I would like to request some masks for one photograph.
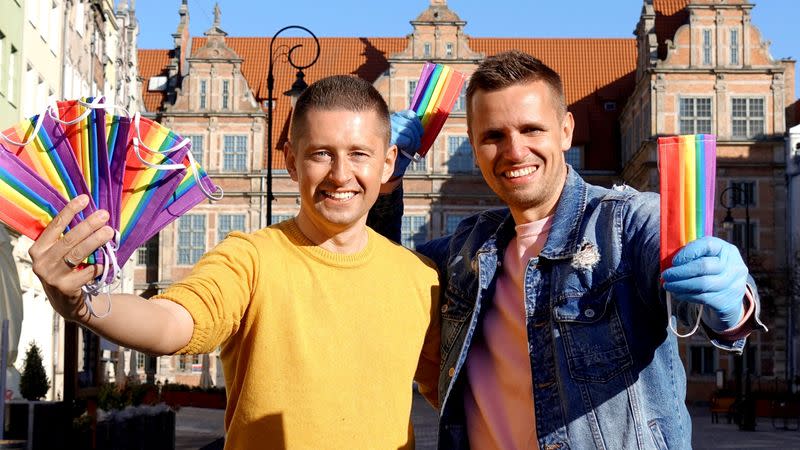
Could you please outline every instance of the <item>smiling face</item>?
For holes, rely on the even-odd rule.
[[[299,184],[301,205],[297,220],[300,227],[315,242],[325,241],[348,231],[360,231],[365,225],[368,212],[377,199],[380,187],[391,175],[397,148],[388,144],[385,131],[386,126],[374,110],[360,111],[311,109],[305,113],[303,129],[284,147],[287,169],[292,179]]]
[[[515,84],[498,90],[489,91],[477,90],[471,100],[469,123],[469,135],[477,163],[488,185],[509,207],[518,224],[538,220],[553,213],[565,181],[567,169],[563,153],[570,148],[574,123],[571,113],[561,114],[550,87],[542,80]]]

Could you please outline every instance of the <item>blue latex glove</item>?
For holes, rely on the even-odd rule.
[[[704,305],[714,311],[704,311],[703,320],[714,330],[721,331],[731,328],[741,320],[743,313],[743,302],[748,271],[737,248],[731,244],[716,237],[703,237],[689,243],[677,253],[673,260],[673,266],[662,273],[665,289],[671,293],[674,299]]]
[[[404,110],[391,114],[391,145],[397,145],[398,149],[398,153],[392,178],[398,178],[403,176],[408,166],[414,158],[420,146],[423,130],[421,122],[414,112],[410,110]]]

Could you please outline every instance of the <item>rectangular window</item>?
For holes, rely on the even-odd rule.
[[[245,215],[241,214],[222,214],[218,216],[217,238],[217,242],[221,242],[231,231],[245,231]]]
[[[418,81],[416,80],[410,80],[407,85],[408,87],[407,105],[410,109],[413,106],[412,103]]]
[[[157,237],[153,237],[145,243],[138,248],[137,253],[137,266],[152,266],[157,264],[158,239]]]
[[[445,53],[446,57],[452,57],[453,55],[453,44],[448,42],[445,47]]]
[[[421,158],[416,161],[412,161],[409,165],[406,172],[411,173],[423,174],[427,172],[427,162],[426,158]]]
[[[143,370],[145,367],[146,356],[144,353],[138,352],[137,351],[136,357],[137,355],[136,362],[136,366],[138,370]]]
[[[204,135],[190,135],[186,136],[191,142],[191,151],[192,155],[197,162],[202,165],[203,164],[204,142]]]
[[[702,45],[703,45],[702,49],[703,53],[703,65],[711,65],[712,53],[712,46],[711,41],[712,37],[711,30],[703,30],[703,40]]]
[[[206,103],[207,85],[207,81],[205,80],[201,80],[200,82],[199,105],[199,109],[206,109]]]
[[[717,368],[717,359],[714,347],[707,345],[690,345],[690,366],[689,371],[691,375],[713,375]]]
[[[51,5],[49,13],[49,25],[48,25],[51,30],[59,30],[60,20],[59,22],[60,15],[58,9],[58,4],[54,1]],[[60,47],[61,38],[60,31],[54,31],[50,37],[49,41],[50,45],[50,49],[55,53],[59,51]]]
[[[583,169],[583,146],[572,146],[565,154],[565,158],[566,162],[572,166],[575,170],[579,171]]]
[[[5,74],[3,65],[5,60],[5,35],[0,31],[0,93],[5,91],[5,86],[3,83],[3,78]]]
[[[226,111],[229,107],[229,81],[227,80],[223,80],[222,85],[222,109]]]
[[[745,250],[748,246],[750,250],[755,250],[757,247],[756,236],[757,238],[757,224],[751,220],[749,230],[747,230],[747,225],[746,221],[735,220],[733,228],[730,233],[730,242],[737,246],[739,249],[743,258],[746,254]]]
[[[446,236],[447,235],[454,233],[458,225],[463,219],[467,217],[467,215],[455,214],[447,214],[445,221],[445,228],[444,232]]]
[[[457,113],[466,113],[466,95],[467,85],[465,82],[462,86],[461,91],[453,107],[452,112]]]
[[[736,138],[756,138],[764,134],[765,115],[764,112],[764,98],[732,98],[732,135]]]
[[[183,371],[187,370],[188,362],[190,355],[182,355],[178,356],[178,369],[179,371]]]
[[[679,126],[680,134],[698,134],[702,133],[711,134],[711,128],[712,118],[711,97],[706,98],[681,98],[679,102]]]
[[[730,196],[728,204],[733,207],[742,206],[746,206],[751,207],[756,206],[755,200],[756,196],[755,187],[756,189],[756,181],[731,181],[729,186],[734,188],[728,191]]]
[[[15,70],[17,54],[17,49],[12,45],[10,49],[9,57],[8,62],[8,69],[7,92],[7,99],[13,102],[15,94],[14,93],[15,74]]]
[[[423,52],[423,57],[428,58],[432,57],[431,56],[431,44],[427,42],[425,42],[423,47],[424,51]]]
[[[190,265],[194,264],[198,261],[205,251],[206,231],[206,219],[205,215],[197,214],[188,214],[179,218],[178,225],[178,265]]]
[[[730,32],[730,65],[739,65],[739,36],[738,29],[732,29]]]
[[[427,241],[427,216],[403,216],[401,226],[401,243],[404,247],[412,249],[421,244]]]
[[[85,24],[84,15],[85,17],[84,8],[84,4],[82,1],[74,2],[74,12],[75,10],[74,23],[75,31],[82,37],[85,31]]]
[[[223,170],[228,171],[246,171],[247,144],[247,136],[235,135],[224,135],[223,162]]]
[[[467,136],[450,136],[448,139],[448,160],[447,164],[449,173],[467,173],[472,172],[474,168],[473,155],[470,143]]]
[[[286,221],[292,219],[296,216],[293,214],[272,214],[271,219],[271,224],[275,224]]]

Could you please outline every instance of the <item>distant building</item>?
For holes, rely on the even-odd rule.
[[[485,56],[516,48],[536,56],[563,75],[568,105],[576,120],[573,146],[566,154],[567,161],[590,182],[606,185],[623,182],[643,190],[657,190],[656,137],[667,134],[706,133],[718,135],[719,167],[717,192],[734,185],[747,193],[731,199],[736,223],[730,233],[717,224],[716,233],[742,247],[749,235],[752,271],[761,288],[764,314],[772,332],[752,339],[750,357],[756,388],[783,382],[795,372],[788,358],[795,333],[786,331],[790,315],[785,238],[787,231],[784,135],[793,118],[786,111],[794,102],[794,60],[773,60],[757,28],[750,23],[751,4],[743,0],[644,0],[634,39],[472,38],[464,32],[466,23],[442,0],[431,0],[429,7],[411,21],[412,32],[404,37],[364,37],[320,38],[321,52],[318,62],[304,72],[308,83],[331,74],[353,74],[373,83],[394,111],[407,108],[424,61],[443,62],[469,75]],[[274,104],[274,188],[273,223],[294,216],[299,208],[297,189],[286,173],[281,151],[287,138],[291,99],[281,94],[291,86],[296,72],[279,56],[275,59],[276,97],[267,99],[266,79],[270,41],[264,37],[230,37],[222,30],[220,14],[202,38],[188,36],[188,5],[183,1],[173,49],[139,51],[146,113],[193,141],[192,151],[227,195],[217,204],[201,204],[140,249],[134,279],[137,291],[153,293],[186,275],[198,258],[233,230],[253,231],[266,225],[266,114],[268,102]],[[402,242],[409,247],[449,232],[467,215],[501,204],[483,182],[474,162],[466,130],[464,92],[426,159],[410,166],[405,182],[406,202]],[[714,388],[717,369],[733,380],[732,357],[717,351],[701,338],[680,340],[690,384],[689,400],[704,400]],[[196,380],[184,357],[161,358],[159,377]],[[276,47],[303,44],[293,57],[299,62],[312,54],[314,43],[310,38],[278,38]],[[740,206],[748,202],[752,223],[746,231]],[[722,218],[727,209],[717,204],[717,217]]]

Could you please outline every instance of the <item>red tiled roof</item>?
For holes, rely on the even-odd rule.
[[[489,56],[500,52],[514,49],[526,52],[540,59],[562,75],[567,101],[577,120],[575,140],[580,143],[595,142],[591,158],[616,154],[614,147],[618,141],[611,130],[616,130],[616,120],[625,100],[633,88],[633,74],[636,62],[636,44],[634,39],[520,39],[470,38],[469,45],[475,51],[482,52]],[[317,62],[305,71],[308,84],[331,74],[354,74],[372,83],[389,68],[388,57],[405,49],[408,44],[407,38],[346,38],[320,38],[321,53]],[[242,71],[257,99],[262,105],[267,96],[266,80],[268,68],[269,38],[253,37],[229,37],[224,40],[243,60]],[[290,102],[282,100],[282,93],[289,89],[295,78],[295,70],[280,56],[276,56],[274,67],[275,84],[274,137],[275,149],[281,149],[287,137]],[[163,93],[146,92],[147,78],[161,74],[168,61],[169,52],[165,50],[140,50],[140,73],[144,80],[145,103],[149,112],[157,110],[164,98]],[[280,38],[275,41],[275,55],[281,48],[285,52],[289,45],[304,44],[293,53],[293,60],[299,64],[307,64],[313,56],[314,45],[311,38]],[[618,102],[617,111],[611,114],[603,111],[603,102],[608,100]],[[284,168],[282,152],[277,151],[273,154],[275,168]],[[192,43],[193,53],[205,45],[206,38],[194,38]],[[606,168],[610,163],[597,161],[596,167]]]
[[[469,43],[471,50],[482,52],[489,56],[505,51],[518,50],[529,54],[539,59],[561,75],[564,85],[567,103],[571,105],[594,93],[600,88],[611,84],[635,70],[636,60],[636,39],[509,39],[487,38],[470,38]]]
[[[159,109],[166,97],[166,93],[162,91],[148,91],[148,81],[152,76],[167,75],[166,68],[169,61],[171,50],[157,49],[140,49],[138,52],[139,75],[143,78],[142,89],[142,97],[146,111],[153,112]]]
[[[675,33],[680,26],[688,22],[689,18],[689,14],[686,8],[690,0],[653,0],[653,4],[656,15],[655,24],[655,29],[658,45],[658,57],[662,60],[666,58],[667,49],[665,40],[674,40]]]

